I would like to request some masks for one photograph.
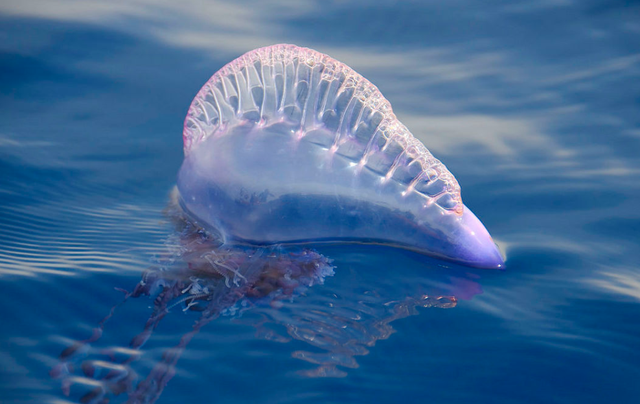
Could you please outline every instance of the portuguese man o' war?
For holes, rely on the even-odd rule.
[[[103,404],[119,398],[129,403],[155,403],[176,372],[177,364],[191,340],[210,322],[225,316],[255,327],[257,337],[279,342],[303,341],[312,348],[293,351],[290,355],[314,366],[297,372],[306,377],[340,377],[359,365],[354,357],[368,354],[378,340],[389,338],[393,331],[391,322],[418,313],[417,307],[449,308],[482,292],[475,273],[428,258],[397,249],[347,245],[343,242],[376,243],[399,247],[477,267],[495,268],[503,265],[502,258],[482,223],[462,204],[458,182],[394,116],[390,106],[374,86],[347,67],[318,52],[289,45],[278,45],[250,52],[216,73],[197,95],[186,117],[184,135],[185,159],[166,212],[177,230],[131,292],[121,289],[126,295],[95,327],[90,337],[67,344],[50,372],[52,377],[60,380],[64,394],[83,403]],[[153,297],[153,306],[141,331],[128,342],[113,345],[110,339],[124,336],[121,330],[106,330],[106,325],[130,298]],[[177,343],[163,347],[161,358],[153,360],[153,350],[143,349],[168,313],[187,312],[189,322]],[[341,242],[322,247],[340,257],[340,274],[336,271],[333,260],[302,243]]]
[[[184,124],[184,161],[177,178],[181,206],[199,225],[219,235],[226,244],[270,245],[315,242],[354,242],[392,245],[480,268],[503,268],[503,258],[485,227],[462,202],[459,185],[455,178],[395,116],[390,104],[373,84],[347,66],[322,53],[292,45],[274,45],[249,52],[228,64],[211,77],[193,100]]]

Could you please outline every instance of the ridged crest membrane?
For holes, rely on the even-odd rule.
[[[445,209],[461,215],[463,210],[459,184],[455,178],[397,118],[393,112],[390,104],[373,84],[344,64],[328,56],[313,50],[292,45],[276,45],[251,51],[229,63],[213,75],[194,98],[185,120],[183,136],[185,155],[210,136],[223,136],[233,125],[246,124],[267,125],[285,120],[300,126],[295,135],[309,140],[357,163],[360,167],[372,170],[388,180],[392,179],[407,185],[407,192],[415,191],[425,196],[427,203],[433,202]],[[328,132],[334,137],[318,136]]]

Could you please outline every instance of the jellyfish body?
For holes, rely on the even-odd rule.
[[[485,227],[461,201],[459,185],[451,173],[396,118],[389,103],[372,84],[344,64],[315,51],[290,45],[277,45],[248,52],[216,73],[203,87],[193,101],[185,121],[184,136],[185,159],[178,175],[178,187],[182,208],[203,227],[220,234],[227,243],[246,243],[260,245],[315,242],[355,242],[393,245],[477,267],[502,268],[503,258]]]

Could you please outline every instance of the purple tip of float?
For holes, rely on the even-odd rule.
[[[498,247],[481,221],[474,215],[472,211],[465,206],[463,215],[458,219],[460,222],[459,231],[456,235],[458,248],[457,255],[460,260],[474,267],[492,269],[505,269],[505,264],[504,259]]]

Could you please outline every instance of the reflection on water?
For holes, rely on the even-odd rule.
[[[551,400],[561,403],[635,402],[639,396],[638,307],[640,128],[640,9],[636,2],[595,0],[400,2],[239,1],[116,1],[26,0],[0,3],[0,316],[0,403],[64,403],[106,385],[105,398],[116,401],[160,392],[158,365],[176,374],[157,402],[217,402],[239,403],[414,402],[539,403]],[[217,307],[221,315],[199,330],[183,351],[179,345],[214,300],[190,300],[189,260],[213,267],[206,259],[176,255],[187,238],[164,219],[162,212],[182,159],[182,125],[189,103],[202,84],[225,63],[256,47],[286,42],[314,48],[348,64],[380,88],[398,116],[457,177],[464,198],[508,254],[507,272],[472,272],[394,250],[352,246],[319,246],[310,256],[335,268],[322,284],[286,291],[279,287],[252,298],[242,290],[258,280],[223,281],[225,277],[197,275],[198,286],[242,291]],[[87,338],[123,295],[113,288],[132,290],[148,265],[168,285],[186,284],[165,305],[170,310],[157,323],[155,297],[128,298],[108,320],[99,339],[85,344],[85,357],[67,350],[68,374],[61,370],[60,352]],[[434,296],[456,296],[455,310],[421,309]],[[150,321],[157,326],[137,351],[128,344]],[[300,263],[288,254],[301,251],[282,249],[268,253]],[[163,352],[180,352],[180,362],[173,363]],[[158,381],[149,391],[143,389],[148,378]],[[69,399],[59,388],[69,380]],[[58,379],[50,379],[52,368],[59,369]],[[414,310],[421,314],[395,321]],[[117,388],[131,389],[115,397]],[[345,377],[306,377],[313,374]]]

